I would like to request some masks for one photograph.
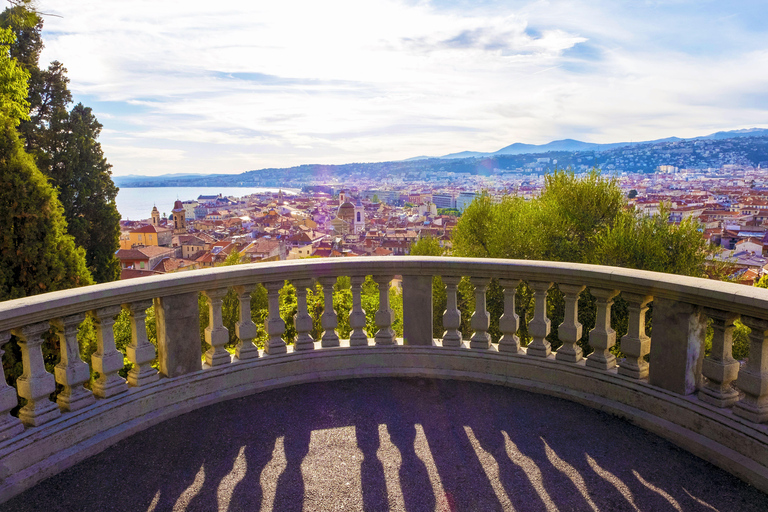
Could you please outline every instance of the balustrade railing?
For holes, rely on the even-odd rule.
[[[663,274],[595,266],[538,262],[415,257],[302,261],[238,266],[102,285],[0,303],[0,353],[13,334],[22,353],[23,371],[13,388],[0,381],[0,458],[13,450],[13,441],[32,429],[57,421],[137,389],[203,372],[225,371],[236,363],[261,364],[278,357],[311,355],[319,351],[389,350],[421,347],[434,353],[479,354],[502,361],[547,363],[539,371],[563,368],[599,376],[599,382],[633,382],[650,393],[678,396],[764,433],[768,418],[768,290]],[[403,316],[404,338],[396,338],[389,291],[396,276],[440,276],[445,285],[446,310],[438,313],[444,329],[440,339],[418,333],[432,333],[432,312],[430,280],[402,279],[403,311],[422,313]],[[348,318],[349,340],[339,340],[339,314],[334,310],[333,289],[338,277],[350,277],[352,303]],[[258,329],[251,319],[251,294],[259,283],[267,290],[266,338],[260,348],[255,345]],[[595,299],[595,326],[587,333],[591,352],[585,357],[579,344],[584,326],[579,322],[579,295],[586,289]],[[285,340],[286,323],[280,312],[280,291],[290,281],[296,289],[295,339]],[[90,360],[94,376],[80,356],[77,326],[90,316],[96,331],[97,349]],[[732,334],[736,318],[751,329],[749,355],[744,367],[732,357]],[[239,319],[233,329],[238,341],[231,354],[226,348],[231,337],[222,317],[222,303],[230,288],[237,294]],[[611,324],[611,307],[620,296],[627,304],[627,333],[619,340],[622,358],[615,358],[617,335]],[[469,339],[464,338],[458,292],[462,277],[474,296],[474,309],[469,320]],[[131,340],[122,354],[116,347],[113,326],[122,309],[130,318]],[[41,347],[52,329],[59,341],[60,360],[52,373],[47,372]],[[532,289],[534,310],[528,319],[518,317],[515,301],[520,282]],[[492,319],[485,299],[492,279],[503,289],[503,315]],[[562,323],[553,326],[547,312],[547,297],[556,284],[564,303]],[[364,311],[361,298],[365,277],[370,275],[379,288],[377,311]],[[209,323],[203,335],[210,348],[204,354],[200,347],[198,293],[207,296]],[[308,289],[315,290],[315,282],[322,287],[323,309],[319,319],[313,317],[307,303]],[[153,304],[157,318],[157,347],[147,339],[146,312]],[[711,351],[705,356],[704,338],[708,320],[713,328]],[[546,337],[555,329],[562,344],[554,350]],[[653,303],[653,331],[646,333],[646,313]],[[518,330],[524,322],[531,340],[524,347]],[[494,344],[489,332],[492,320],[502,336]],[[125,357],[133,365],[126,378],[120,376]],[[317,320],[323,329],[317,341],[312,335]],[[371,315],[376,332],[365,332]],[[11,416],[18,404],[17,394],[25,404]],[[60,388],[55,401],[50,400],[58,384]]]

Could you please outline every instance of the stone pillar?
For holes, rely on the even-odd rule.
[[[446,330],[442,339],[442,345],[445,347],[465,347],[460,329],[461,325],[461,313],[457,305],[457,289],[462,277],[452,276],[444,276],[442,279],[446,287],[447,300],[446,309],[443,315],[443,326]]]
[[[433,330],[432,275],[403,275],[403,345],[434,345]]]
[[[324,330],[321,340],[321,347],[338,347],[340,344],[339,336],[335,330],[338,324],[337,314],[333,307],[333,288],[337,281],[336,277],[331,276],[329,277],[322,277],[317,280],[323,288],[324,306],[324,310],[321,319],[321,325]]]
[[[310,279],[300,279],[293,282],[296,290],[297,300],[297,312],[294,316],[294,322],[297,333],[297,338],[294,347],[295,350],[310,350],[314,349],[314,339],[310,334],[313,327],[313,318],[308,314],[307,299],[307,289],[311,287],[313,281]]]
[[[10,411],[18,405],[16,390],[6,383],[4,372],[0,372],[0,442],[11,438],[24,431],[24,425],[19,419],[10,415]],[[4,353],[2,348],[6,343],[10,341],[10,332],[0,332],[0,362]],[[2,366],[0,363],[0,370],[2,370]]]
[[[564,297],[565,306],[564,311],[564,320],[558,327],[558,336],[563,343],[556,353],[556,359],[560,361],[575,363],[581,360],[583,356],[583,352],[581,348],[577,343],[582,336],[582,325],[578,320],[578,301],[580,293],[585,289],[585,285],[577,285],[559,284],[558,286]]]
[[[19,339],[19,344],[22,353],[23,373],[17,380],[17,389],[19,396],[26,399],[27,403],[19,412],[19,418],[25,426],[39,426],[60,416],[59,407],[49,399],[49,395],[55,391],[55,377],[46,371],[41,347],[44,341],[42,335],[51,329],[48,322],[39,322],[12,331]]]
[[[239,339],[235,354],[238,360],[243,360],[260,357],[258,349],[253,342],[257,335],[257,325],[252,321],[251,314],[251,294],[257,286],[254,284],[235,286],[234,289],[238,296],[239,306],[239,320],[236,322],[235,329],[236,334]]]
[[[470,320],[471,327],[475,330],[470,340],[470,348],[475,349],[489,349],[491,346],[491,338],[487,331],[490,325],[490,315],[486,308],[486,293],[490,282],[490,278],[471,277],[470,281],[475,288],[475,310]]]
[[[124,355],[116,349],[113,329],[115,318],[121,311],[121,306],[116,305],[100,308],[90,312],[96,330],[97,344],[97,350],[92,356],[92,369],[100,375],[92,384],[92,390],[97,397],[107,398],[123,392],[127,390],[126,380],[119,376],[118,371],[124,367]]]
[[[379,290],[379,308],[375,315],[375,322],[378,329],[375,335],[375,345],[392,345],[396,344],[395,333],[391,326],[393,321],[393,312],[389,306],[389,290],[392,276],[373,276],[373,280],[378,284]]]
[[[621,350],[627,358],[619,365],[618,373],[635,379],[642,379],[648,376],[648,364],[645,360],[645,356],[649,353],[651,340],[645,333],[646,329],[645,319],[649,301],[653,300],[653,296],[622,292],[621,296],[628,304],[628,330],[626,335],[621,338]]]
[[[365,329],[367,322],[366,312],[362,309],[361,298],[362,286],[365,280],[365,276],[351,276],[351,289],[353,301],[353,306],[350,313],[349,322],[352,329],[350,336],[350,346],[368,346],[368,338]]]
[[[158,358],[160,373],[167,377],[177,377],[202,369],[201,350],[199,332],[200,315],[197,291],[155,299],[155,309],[158,343]]]
[[[522,352],[519,338],[516,334],[519,328],[519,317],[515,311],[515,302],[516,290],[521,280],[515,279],[500,279],[499,282],[503,289],[504,297],[504,311],[499,320],[499,328],[502,334],[498,348],[500,352],[504,352],[517,354]]]
[[[750,317],[742,317],[742,322],[752,330],[749,336],[750,342],[750,348],[748,361],[744,369],[739,372],[737,385],[745,394],[744,398],[736,404],[733,410],[735,414],[755,423],[763,423],[768,422],[768,324],[767,320]]]
[[[268,335],[268,341],[265,347],[265,353],[269,355],[277,355],[287,353],[287,347],[285,341],[281,338],[286,329],[285,324],[280,316],[279,299],[279,291],[283,288],[284,284],[281,280],[277,282],[273,282],[263,283],[267,290],[268,302],[268,318],[265,323],[266,330]]]
[[[734,323],[739,316],[738,314],[704,307],[704,312],[712,321],[713,333],[712,346],[710,356],[704,359],[702,367],[703,376],[707,379],[698,394],[699,399],[719,407],[730,407],[738,401],[738,391],[730,384],[738,377],[740,363],[732,358],[732,351]]]
[[[652,340],[650,349],[649,384],[683,395],[693,394],[700,385],[702,364],[704,353],[704,343],[707,325],[707,321],[700,307],[668,299],[654,297]]]
[[[92,392],[82,386],[90,380],[90,370],[87,364],[81,359],[79,346],[77,338],[78,327],[85,319],[85,314],[81,313],[51,320],[51,324],[55,327],[59,339],[60,355],[60,361],[54,369],[56,381],[65,388],[57,396],[57,402],[61,411],[76,411],[96,401]]]
[[[229,341],[229,330],[223,325],[222,310],[223,299],[226,295],[228,290],[224,288],[207,290],[202,293],[208,298],[209,312],[209,324],[205,331],[205,341],[212,346],[205,354],[206,364],[212,367],[231,363],[231,357],[228,351],[224,347]]]
[[[551,352],[551,344],[545,339],[550,331],[550,321],[547,316],[546,305],[547,292],[552,286],[552,282],[531,281],[527,284],[533,289],[535,302],[533,318],[529,324],[528,330],[534,340],[527,346],[527,354],[532,356],[541,357],[548,357]]]
[[[610,313],[614,298],[620,291],[609,289],[591,288],[590,292],[596,299],[596,314],[595,327],[589,332],[589,344],[593,348],[593,352],[587,357],[586,366],[603,370],[611,369],[616,366],[616,358],[609,350],[614,346],[616,341],[616,332],[611,327],[610,323],[611,317]]]
[[[131,342],[126,348],[126,356],[134,364],[128,375],[128,384],[132,386],[141,386],[154,382],[159,379],[159,373],[150,365],[156,356],[155,347],[149,342],[146,329],[146,311],[152,304],[151,300],[123,304],[123,308],[129,313],[131,328]]]

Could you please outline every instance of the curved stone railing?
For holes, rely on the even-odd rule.
[[[307,382],[375,376],[416,376],[471,380],[500,384],[558,396],[614,413],[658,434],[768,492],[768,304],[768,290],[700,279],[610,267],[544,262],[417,257],[311,260],[245,265],[153,277],[46,294],[0,303],[0,349],[14,333],[22,350],[24,370],[15,389],[0,382],[0,502],[120,440],[161,421],[208,404],[273,388]],[[351,277],[353,305],[349,320],[352,330],[349,340],[339,340],[331,293],[325,293],[322,339],[311,339],[312,319],[307,311],[306,292],[315,279],[328,292],[340,275]],[[262,352],[252,342],[257,330],[250,318],[250,293],[259,282],[268,290],[269,314],[265,327],[269,337]],[[596,299],[596,327],[588,333],[593,352],[585,358],[577,343],[583,331],[577,319],[578,295],[586,286]],[[527,329],[533,340],[523,349],[516,334],[520,324],[514,308],[515,291],[522,280],[533,290],[536,305]],[[456,289],[462,275],[474,284],[476,304],[470,341],[462,339]],[[491,343],[485,296],[490,279],[498,279],[505,297],[499,344]],[[287,279],[297,287],[296,340],[288,346],[284,340],[285,324],[279,314],[279,291]],[[235,329],[240,340],[234,357],[224,348],[230,337],[222,322],[222,298],[231,287],[239,295],[241,320]],[[364,277],[370,275],[379,284],[380,302],[375,317],[378,330],[373,339],[367,338],[360,296]],[[79,356],[77,329],[87,314],[94,320],[98,347],[91,364],[99,376],[86,388],[91,372]],[[609,321],[612,302],[619,293],[629,305],[628,332],[620,341],[625,358],[618,362],[610,350],[617,340]],[[130,313],[132,339],[124,354],[134,365],[126,380],[119,376],[124,355],[116,349],[112,325],[122,308]],[[448,300],[442,339],[432,339],[432,276],[442,276]],[[733,322],[738,318],[751,329],[748,363],[742,368],[730,353]],[[403,306],[403,339],[395,338],[388,286],[395,275],[402,276]],[[41,350],[43,335],[53,326],[59,335],[61,359],[53,375],[46,371]],[[554,282],[565,297],[564,323],[552,328],[546,312],[546,296]],[[212,348],[201,357],[198,302],[200,291],[209,297],[210,323],[205,335]],[[144,312],[154,303],[157,326],[157,348],[148,342]],[[704,339],[708,318],[714,327],[711,354],[704,358]],[[645,335],[645,313],[653,300],[653,339]],[[555,327],[563,345],[553,353],[545,336]],[[17,394],[27,401],[16,418],[8,413],[17,405]],[[55,403],[49,398],[57,383],[62,387]],[[157,357],[159,372],[150,365]]]

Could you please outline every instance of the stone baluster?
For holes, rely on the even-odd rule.
[[[127,380],[129,385],[137,387],[157,381],[159,377],[157,370],[152,367],[151,363],[156,357],[155,347],[149,342],[146,327],[146,310],[153,304],[151,300],[123,304],[123,308],[128,312],[131,326],[131,341],[126,347],[126,356],[134,365],[129,372]]]
[[[209,312],[209,324],[205,331],[205,341],[212,346],[205,354],[205,360],[208,365],[212,367],[231,363],[231,357],[228,351],[224,347],[229,340],[229,330],[223,325],[222,312],[222,308],[223,300],[228,290],[225,288],[217,288],[219,289],[206,290],[202,293],[208,298]]]
[[[527,354],[532,356],[541,357],[548,357],[551,352],[551,344],[545,339],[550,331],[550,321],[547,316],[546,305],[547,294],[553,283],[551,282],[531,281],[527,284],[533,289],[535,302],[533,319],[529,323],[528,330],[533,339],[527,348]]]
[[[12,331],[19,339],[19,344],[22,353],[23,373],[17,380],[17,389],[19,396],[26,399],[27,403],[19,412],[19,418],[26,426],[38,426],[48,422],[60,416],[59,407],[49,399],[49,395],[55,391],[55,377],[46,371],[42,352],[43,334],[50,330],[50,324],[46,322],[39,322]]]
[[[60,361],[54,369],[56,381],[64,387],[57,397],[57,402],[61,411],[76,411],[96,401],[92,392],[83,386],[90,378],[90,370],[87,364],[81,359],[79,346],[77,338],[78,327],[85,319],[85,314],[81,313],[51,320],[51,324],[55,327],[59,339],[60,353]]]
[[[500,352],[518,353],[521,352],[519,337],[516,334],[519,328],[519,317],[515,311],[515,299],[516,291],[520,281],[516,279],[500,279],[499,282],[503,289],[504,299],[504,311],[499,320],[499,328],[502,334],[498,348]]]
[[[389,292],[392,276],[374,276],[373,279],[378,285],[379,289],[379,308],[375,315],[375,323],[378,329],[375,335],[375,345],[392,345],[396,343],[394,330],[392,328],[392,324],[394,315],[389,306]]]
[[[558,336],[563,343],[556,353],[556,359],[560,361],[575,363],[581,360],[583,356],[583,352],[581,348],[577,343],[582,336],[582,325],[578,320],[578,302],[580,293],[585,289],[585,285],[579,285],[559,284],[558,287],[563,294],[565,306],[564,309],[564,320],[558,327]]]
[[[713,334],[711,351],[709,356],[704,359],[702,366],[702,374],[708,379],[699,391],[698,396],[701,400],[719,407],[730,407],[738,401],[738,391],[730,384],[737,378],[739,371],[739,363],[732,356],[734,321],[739,318],[738,314],[710,308],[704,308],[704,313],[712,320]]]
[[[313,318],[308,314],[307,297],[307,289],[311,287],[313,282],[311,279],[300,279],[293,282],[296,289],[297,301],[297,312],[294,316],[294,321],[297,334],[297,338],[294,347],[295,350],[310,350],[314,349],[314,338],[310,335],[313,328]]]
[[[645,333],[646,329],[645,322],[649,302],[653,300],[653,296],[622,292],[621,296],[627,302],[629,315],[628,320],[628,332],[621,339],[621,350],[626,356],[625,360],[619,365],[619,374],[636,379],[642,379],[648,376],[649,366],[644,357],[650,352],[651,339]]]
[[[368,346],[368,338],[365,329],[367,323],[366,314],[362,307],[361,298],[362,286],[365,280],[365,276],[351,276],[351,289],[353,301],[353,306],[349,318],[349,322],[352,329],[350,336],[350,346]]]
[[[738,374],[737,387],[746,394],[735,406],[733,410],[735,414],[755,423],[763,423],[768,421],[768,320],[744,316],[741,321],[752,330],[749,336],[750,346],[748,360],[745,366]]]
[[[279,298],[279,291],[285,286],[283,281],[263,283],[267,290],[268,302],[268,318],[265,323],[268,339],[265,349],[265,353],[271,355],[277,355],[287,353],[287,347],[285,342],[282,337],[286,330],[285,323],[280,315]]]
[[[590,292],[596,299],[596,314],[595,327],[589,332],[589,342],[594,351],[587,358],[586,365],[595,368],[605,370],[616,367],[616,357],[608,350],[615,345],[616,337],[616,332],[610,327],[611,311],[611,307],[613,303],[613,298],[620,292],[617,290],[607,289],[591,288]]]
[[[470,340],[470,348],[475,349],[487,349],[491,348],[491,337],[487,331],[490,325],[490,315],[486,308],[486,293],[490,282],[490,278],[471,277],[470,281],[475,288],[475,310],[470,320],[470,325],[475,330]]]
[[[257,325],[252,321],[251,314],[251,294],[257,286],[254,284],[243,285],[235,286],[234,289],[238,296],[239,306],[239,320],[236,322],[235,329],[236,334],[239,339],[239,343],[236,347],[235,355],[239,361],[259,357],[259,353],[258,349],[253,342],[257,335]]]
[[[121,311],[121,306],[116,305],[100,308],[89,313],[93,320],[96,329],[97,349],[92,356],[92,369],[100,375],[92,384],[92,390],[97,397],[106,398],[116,395],[127,390],[126,381],[118,373],[124,366],[124,355],[116,349],[113,329],[115,318]]]
[[[321,285],[323,290],[324,304],[324,310],[321,319],[321,325],[324,330],[321,340],[321,347],[338,347],[340,343],[338,335],[335,329],[338,324],[337,314],[333,308],[333,288],[338,278],[331,276],[318,278],[318,281]]]
[[[461,325],[461,314],[457,304],[457,292],[461,277],[453,276],[446,276],[441,278],[446,286],[447,303],[446,301],[446,309],[443,315],[443,326],[446,330],[442,339],[442,345],[445,347],[465,347],[460,329]]]
[[[17,418],[10,415],[10,411],[18,405],[16,390],[6,383],[4,372],[0,371],[0,440],[1,441],[8,439],[24,431],[23,423]],[[10,341],[10,332],[0,332],[0,362],[4,353],[2,348],[6,343]],[[0,363],[0,370],[2,370],[2,366]]]

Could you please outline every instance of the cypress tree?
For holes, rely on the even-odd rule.
[[[0,232],[0,300],[12,299],[49,291],[54,291],[93,283],[85,262],[84,251],[76,246],[72,237],[66,233],[67,227],[62,208],[55,191],[48,183],[45,177],[37,168],[31,156],[26,153],[16,131],[14,121],[4,113],[0,118],[0,216],[6,224]]]

